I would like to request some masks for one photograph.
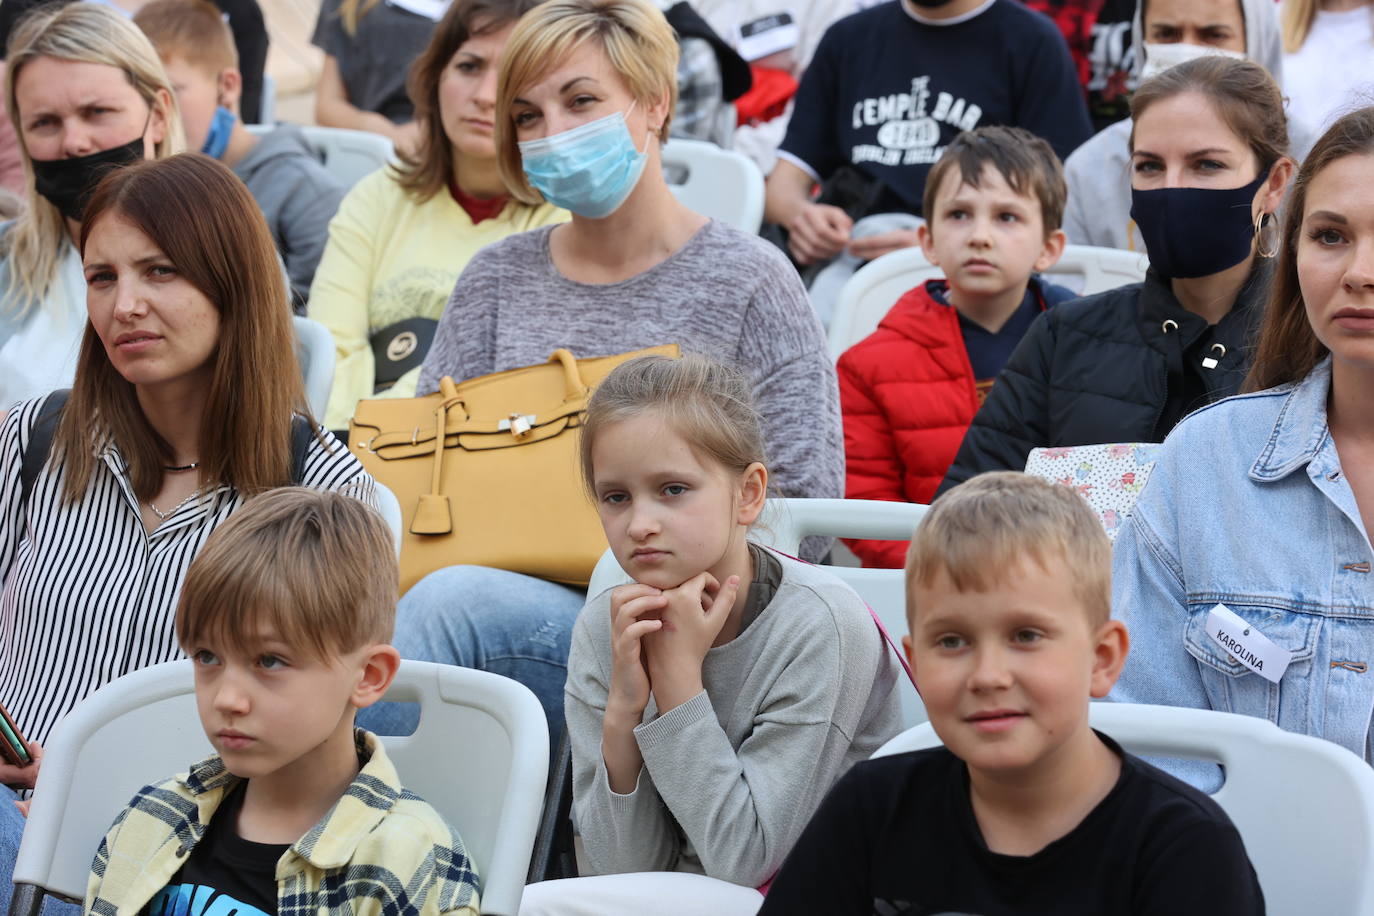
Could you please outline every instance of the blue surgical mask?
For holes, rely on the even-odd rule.
[[[1215,274],[1234,266],[1250,256],[1254,230],[1251,207],[1257,192],[1269,176],[1266,170],[1250,183],[1233,189],[1187,188],[1162,188],[1150,190],[1132,190],[1131,216],[1140,230],[1151,266],[1166,278],[1195,278]]]
[[[622,111],[549,137],[519,143],[524,172],[530,184],[550,203],[586,218],[599,219],[608,216],[621,206],[633,190],[643,172],[648,155],[635,147]]]
[[[237,118],[231,110],[223,106],[217,106],[207,137],[200,152],[220,160],[227,147]]]

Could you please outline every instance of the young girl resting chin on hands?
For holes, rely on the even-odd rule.
[[[756,889],[772,876],[835,779],[901,729],[896,666],[868,610],[852,589],[825,571],[751,543],[746,536],[763,507],[768,483],[759,422],[744,375],[701,357],[645,357],[622,364],[599,386],[590,403],[582,441],[583,472],[614,555],[633,582],[590,597],[573,630],[565,702],[573,755],[574,815],[593,877],[547,882],[527,887],[521,913],[755,913],[763,898]]]

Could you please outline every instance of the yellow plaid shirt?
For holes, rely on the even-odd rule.
[[[327,815],[280,857],[276,871],[279,916],[313,916],[322,912],[350,916],[479,916],[479,879],[458,835],[430,805],[403,787],[378,738],[359,728],[356,733],[360,758],[367,761],[352,784]],[[171,880],[203,835],[219,804],[238,781],[215,755],[193,766],[188,773],[140,791],[117,818],[99,847],[88,883],[84,913],[102,916],[136,916]]]

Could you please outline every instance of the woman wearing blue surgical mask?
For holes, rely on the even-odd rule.
[[[1061,305],[1038,318],[1017,347],[976,416],[938,493],[984,471],[1023,469],[1030,449],[1121,442],[1159,442],[1190,411],[1236,392],[1248,371],[1253,337],[1269,287],[1269,264],[1278,246],[1275,216],[1295,167],[1288,155],[1282,95],[1265,70],[1254,63],[1209,55],[1173,67],[1143,84],[1132,100],[1132,215],[1148,245],[1151,265],[1145,280]]]
[[[760,412],[775,490],[786,497],[839,497],[843,490],[843,445],[836,378],[822,332],[795,271],[778,251],[758,238],[691,211],[674,197],[661,173],[660,146],[668,136],[676,88],[677,40],[660,11],[647,0],[548,0],[523,16],[508,41],[498,77],[495,142],[502,175],[515,197],[530,202],[546,200],[573,213],[570,222],[505,238],[476,254],[458,280],[421,371],[418,393],[435,391],[442,376],[462,379],[546,361],[555,348],[566,347],[579,357],[616,354],[668,343],[733,365],[747,374]],[[497,570],[454,566],[434,573],[409,590],[399,606],[396,644],[405,656],[482,667],[523,680],[541,698],[556,737],[561,730],[565,665],[571,626],[584,597],[570,588]]]
[[[16,220],[0,225],[0,379],[0,414],[18,401],[70,385],[86,320],[86,286],[76,245],[85,202],[105,170],[146,158],[162,158],[181,150],[182,127],[166,74],[151,44],[131,21],[109,6],[81,3],[35,11],[15,29],[8,48],[6,102],[19,142],[27,176],[27,209]]]

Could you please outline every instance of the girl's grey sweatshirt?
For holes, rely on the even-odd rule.
[[[709,650],[702,666],[703,692],[660,717],[652,699],[635,734],[644,762],[634,793],[620,796],[610,789],[601,748],[603,720],[611,674],[610,589],[590,599],[574,625],[564,706],[573,749],[574,816],[594,873],[689,870],[754,888],[772,876],[833,783],[857,761],[863,760],[901,729],[897,662],[863,601],[843,582],[821,569],[775,553],[783,566],[782,580],[771,602],[733,641]]]

